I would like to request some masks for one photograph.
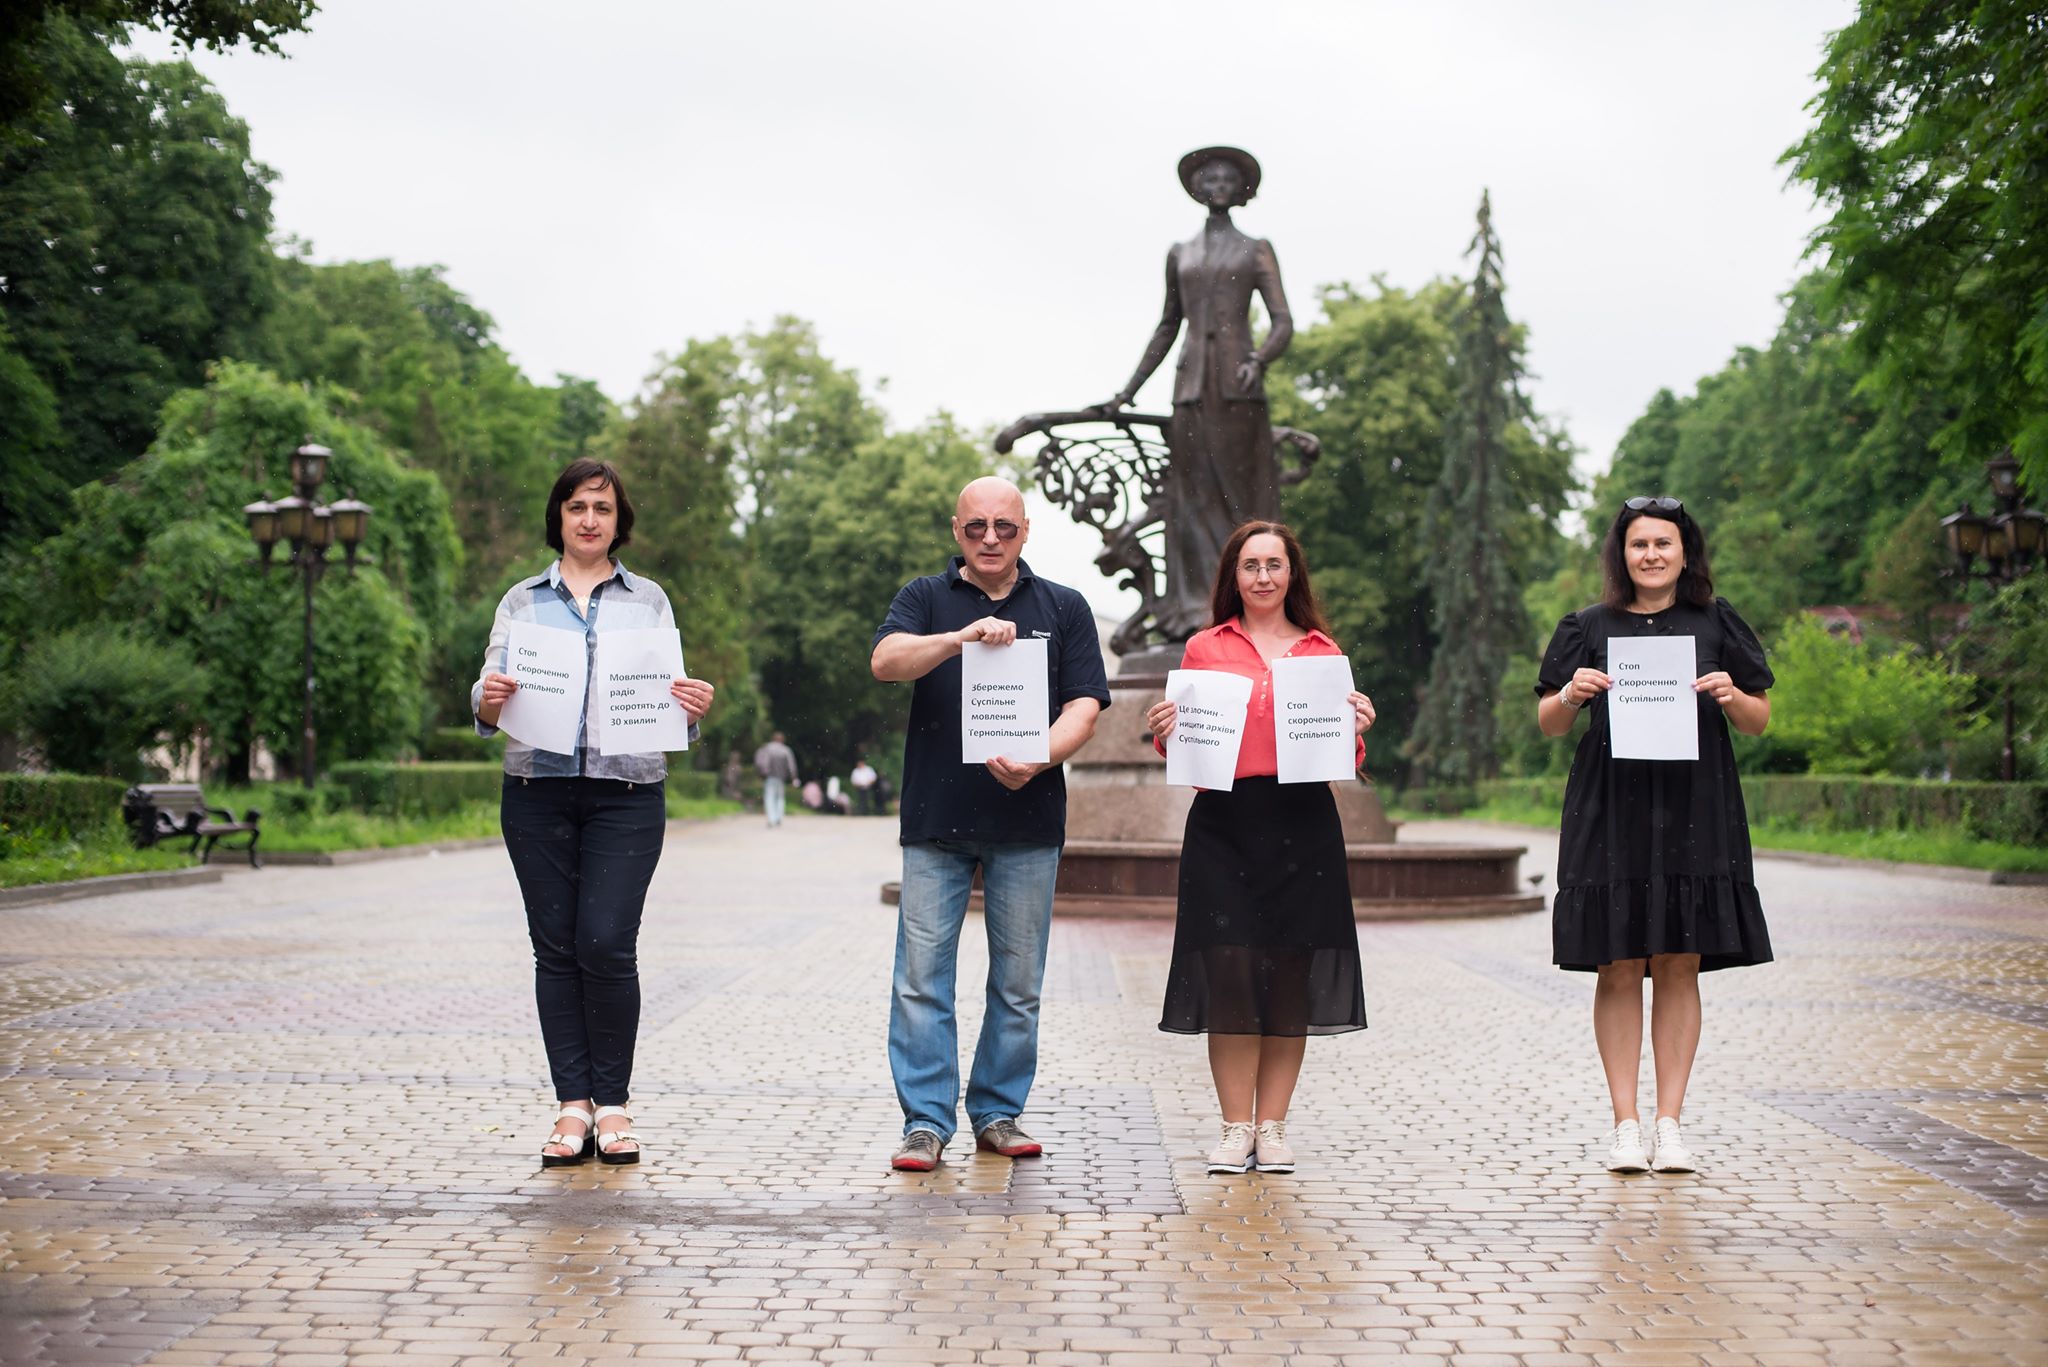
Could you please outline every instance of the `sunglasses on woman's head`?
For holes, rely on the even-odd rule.
[[[984,519],[975,519],[961,524],[961,533],[971,540],[979,541],[984,539],[990,526],[989,520]],[[998,519],[993,524],[999,540],[1006,542],[1014,540],[1021,529],[1019,523]]]
[[[1638,512],[1652,510],[1663,512],[1678,512],[1684,508],[1681,500],[1667,496],[1639,496],[1628,499],[1624,505],[1627,510]]]

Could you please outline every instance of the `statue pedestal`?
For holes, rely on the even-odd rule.
[[[1165,762],[1153,748],[1143,715],[1163,697],[1164,673],[1133,673],[1153,661],[1142,655],[1123,659],[1124,672],[1110,681],[1113,704],[1101,717],[1095,737],[1068,766],[1068,837],[1057,881],[1055,915],[1174,916],[1180,848],[1193,789],[1165,784]],[[1399,842],[1373,785],[1354,781],[1332,785],[1345,833],[1354,913],[1360,920],[1504,914],[1542,909],[1544,898],[1524,892],[1518,879],[1522,848]]]
[[[1164,760],[1155,752],[1142,718],[1163,697],[1164,673],[1124,673],[1110,680],[1113,703],[1099,721],[1095,737],[1068,766],[1068,835],[1056,883],[1055,914],[1171,918],[1175,915],[1181,843],[1194,789],[1166,785]],[[1526,848],[1396,841],[1396,824],[1386,819],[1376,789],[1355,781],[1333,785],[1346,838],[1350,888],[1357,919],[1397,919],[1505,914],[1541,910],[1546,899],[1521,890],[1518,860]],[[893,882],[883,888],[883,901],[894,905],[898,890]],[[1143,657],[1124,659],[1126,672]]]

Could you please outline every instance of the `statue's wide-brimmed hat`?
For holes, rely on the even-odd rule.
[[[1255,197],[1261,178],[1261,169],[1257,160],[1249,153],[1239,148],[1228,146],[1212,146],[1191,151],[1181,158],[1178,164],[1178,172],[1181,183],[1190,196],[1199,200],[1192,183],[1195,173],[1210,161],[1221,159],[1236,165],[1244,177],[1244,188],[1237,203],[1242,204]]]

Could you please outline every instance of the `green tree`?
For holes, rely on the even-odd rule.
[[[1505,310],[1500,244],[1491,224],[1490,196],[1483,195],[1469,253],[1477,257],[1474,278],[1457,324],[1458,393],[1446,435],[1446,453],[1424,514],[1434,551],[1427,570],[1436,640],[1408,754],[1431,782],[1465,784],[1498,774],[1502,745],[1496,707],[1503,676],[1512,657],[1526,649],[1531,633],[1516,572],[1537,549],[1569,486],[1569,450],[1559,438],[1546,441],[1521,387],[1523,339]]]
[[[1772,691],[1772,724],[1761,745],[1744,746],[1745,768],[1786,768],[1785,756],[1796,757],[1810,772],[1915,774],[1942,768],[1944,750],[1981,722],[1970,714],[1974,679],[1951,672],[1943,660],[1903,651],[1886,652],[1833,635],[1816,619],[1809,616],[1788,619],[1772,643],[1771,662],[1777,681]]]
[[[1785,157],[1832,213],[1813,238],[1829,263],[1829,310],[1856,321],[1855,344],[1871,365],[1871,384],[1882,388],[1933,384],[1951,405],[1935,441],[1959,457],[1982,459],[2011,443],[2038,487],[2048,487],[2048,166],[2048,23],[2031,0],[1980,0],[1965,6],[1922,0],[1862,0],[1855,18],[1832,36],[1820,71],[1815,124]]]
[[[756,604],[763,690],[774,725],[787,732],[807,767],[844,773],[862,750],[893,771],[909,709],[909,689],[876,684],[869,668],[874,632],[897,591],[912,578],[939,571],[951,549],[949,518],[961,487],[990,470],[986,444],[975,442],[942,413],[917,430],[872,437],[838,459],[808,461],[791,467],[781,485],[775,514],[757,524]]]
[[[449,616],[461,552],[442,490],[432,474],[403,467],[375,435],[336,416],[345,395],[286,383],[254,366],[224,362],[207,388],[181,392],[166,405],[154,447],[111,478],[76,489],[63,532],[12,553],[3,568],[19,591],[0,604],[0,633],[23,641],[39,636],[45,622],[130,624],[146,639],[184,646],[207,672],[201,707],[212,752],[243,772],[251,745],[264,738],[287,765],[296,757],[300,723],[302,607],[298,576],[289,570],[258,571],[240,508],[286,489],[288,454],[309,436],[334,450],[329,487],[354,488],[375,510],[364,549],[370,562],[351,579],[331,567],[319,589],[316,715],[323,760],[395,755],[416,736],[421,723],[426,640]]]
[[[101,624],[75,627],[38,641],[28,649],[10,689],[19,724],[40,749],[44,760],[54,770],[135,779],[143,776],[142,752],[159,744],[183,749],[198,728],[205,678],[185,649],[136,637],[128,627]]]
[[[310,0],[14,0],[0,11],[0,136],[6,135],[31,111],[76,94],[63,69],[54,69],[40,60],[55,30],[71,27],[118,39],[130,25],[168,32],[187,47],[203,46],[216,50],[244,42],[257,51],[277,52],[279,40],[288,33],[304,30],[317,5]]]
[[[189,63],[122,62],[95,35],[60,16],[49,19],[36,42],[35,61],[64,86],[66,102],[37,108],[20,138],[0,144],[0,314],[10,335],[4,366],[13,382],[0,386],[0,430],[42,426],[49,410],[21,373],[24,364],[47,393],[58,424],[57,441],[36,447],[47,471],[32,482],[9,475],[0,537],[32,537],[52,530],[51,516],[50,488],[68,489],[121,468],[149,445],[160,406],[175,389],[200,383],[210,360],[243,350],[269,304],[269,171],[250,157],[247,130]]]
[[[293,254],[276,259],[277,300],[256,347],[255,357],[286,379],[338,386],[347,392],[343,413],[406,453],[411,463],[436,475],[448,493],[455,522],[468,552],[460,588],[465,601],[497,596],[514,572],[541,548],[539,512],[556,473],[571,455],[583,453],[616,414],[592,382],[562,377],[561,389],[533,385],[493,338],[494,320],[446,282],[439,267],[400,269],[387,260],[316,266]],[[481,642],[464,642],[460,655],[480,653]]]

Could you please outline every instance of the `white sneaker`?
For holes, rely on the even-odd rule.
[[[1674,1117],[1660,1116],[1655,1119],[1655,1150],[1651,1165],[1652,1169],[1658,1172],[1687,1173],[1697,1171],[1696,1159],[1683,1142],[1679,1121]]]
[[[1637,1120],[1623,1120],[1616,1125],[1612,1135],[1606,1165],[1608,1171],[1624,1173],[1641,1173],[1649,1168],[1649,1159],[1644,1146],[1641,1126]]]
[[[1254,1126],[1248,1122],[1226,1122],[1222,1126],[1222,1139],[1208,1156],[1207,1163],[1209,1173],[1244,1173],[1249,1169],[1256,1142]]]
[[[1255,1130],[1255,1166],[1260,1172],[1289,1173],[1295,1171],[1295,1156],[1285,1137],[1285,1121],[1258,1121]]]

